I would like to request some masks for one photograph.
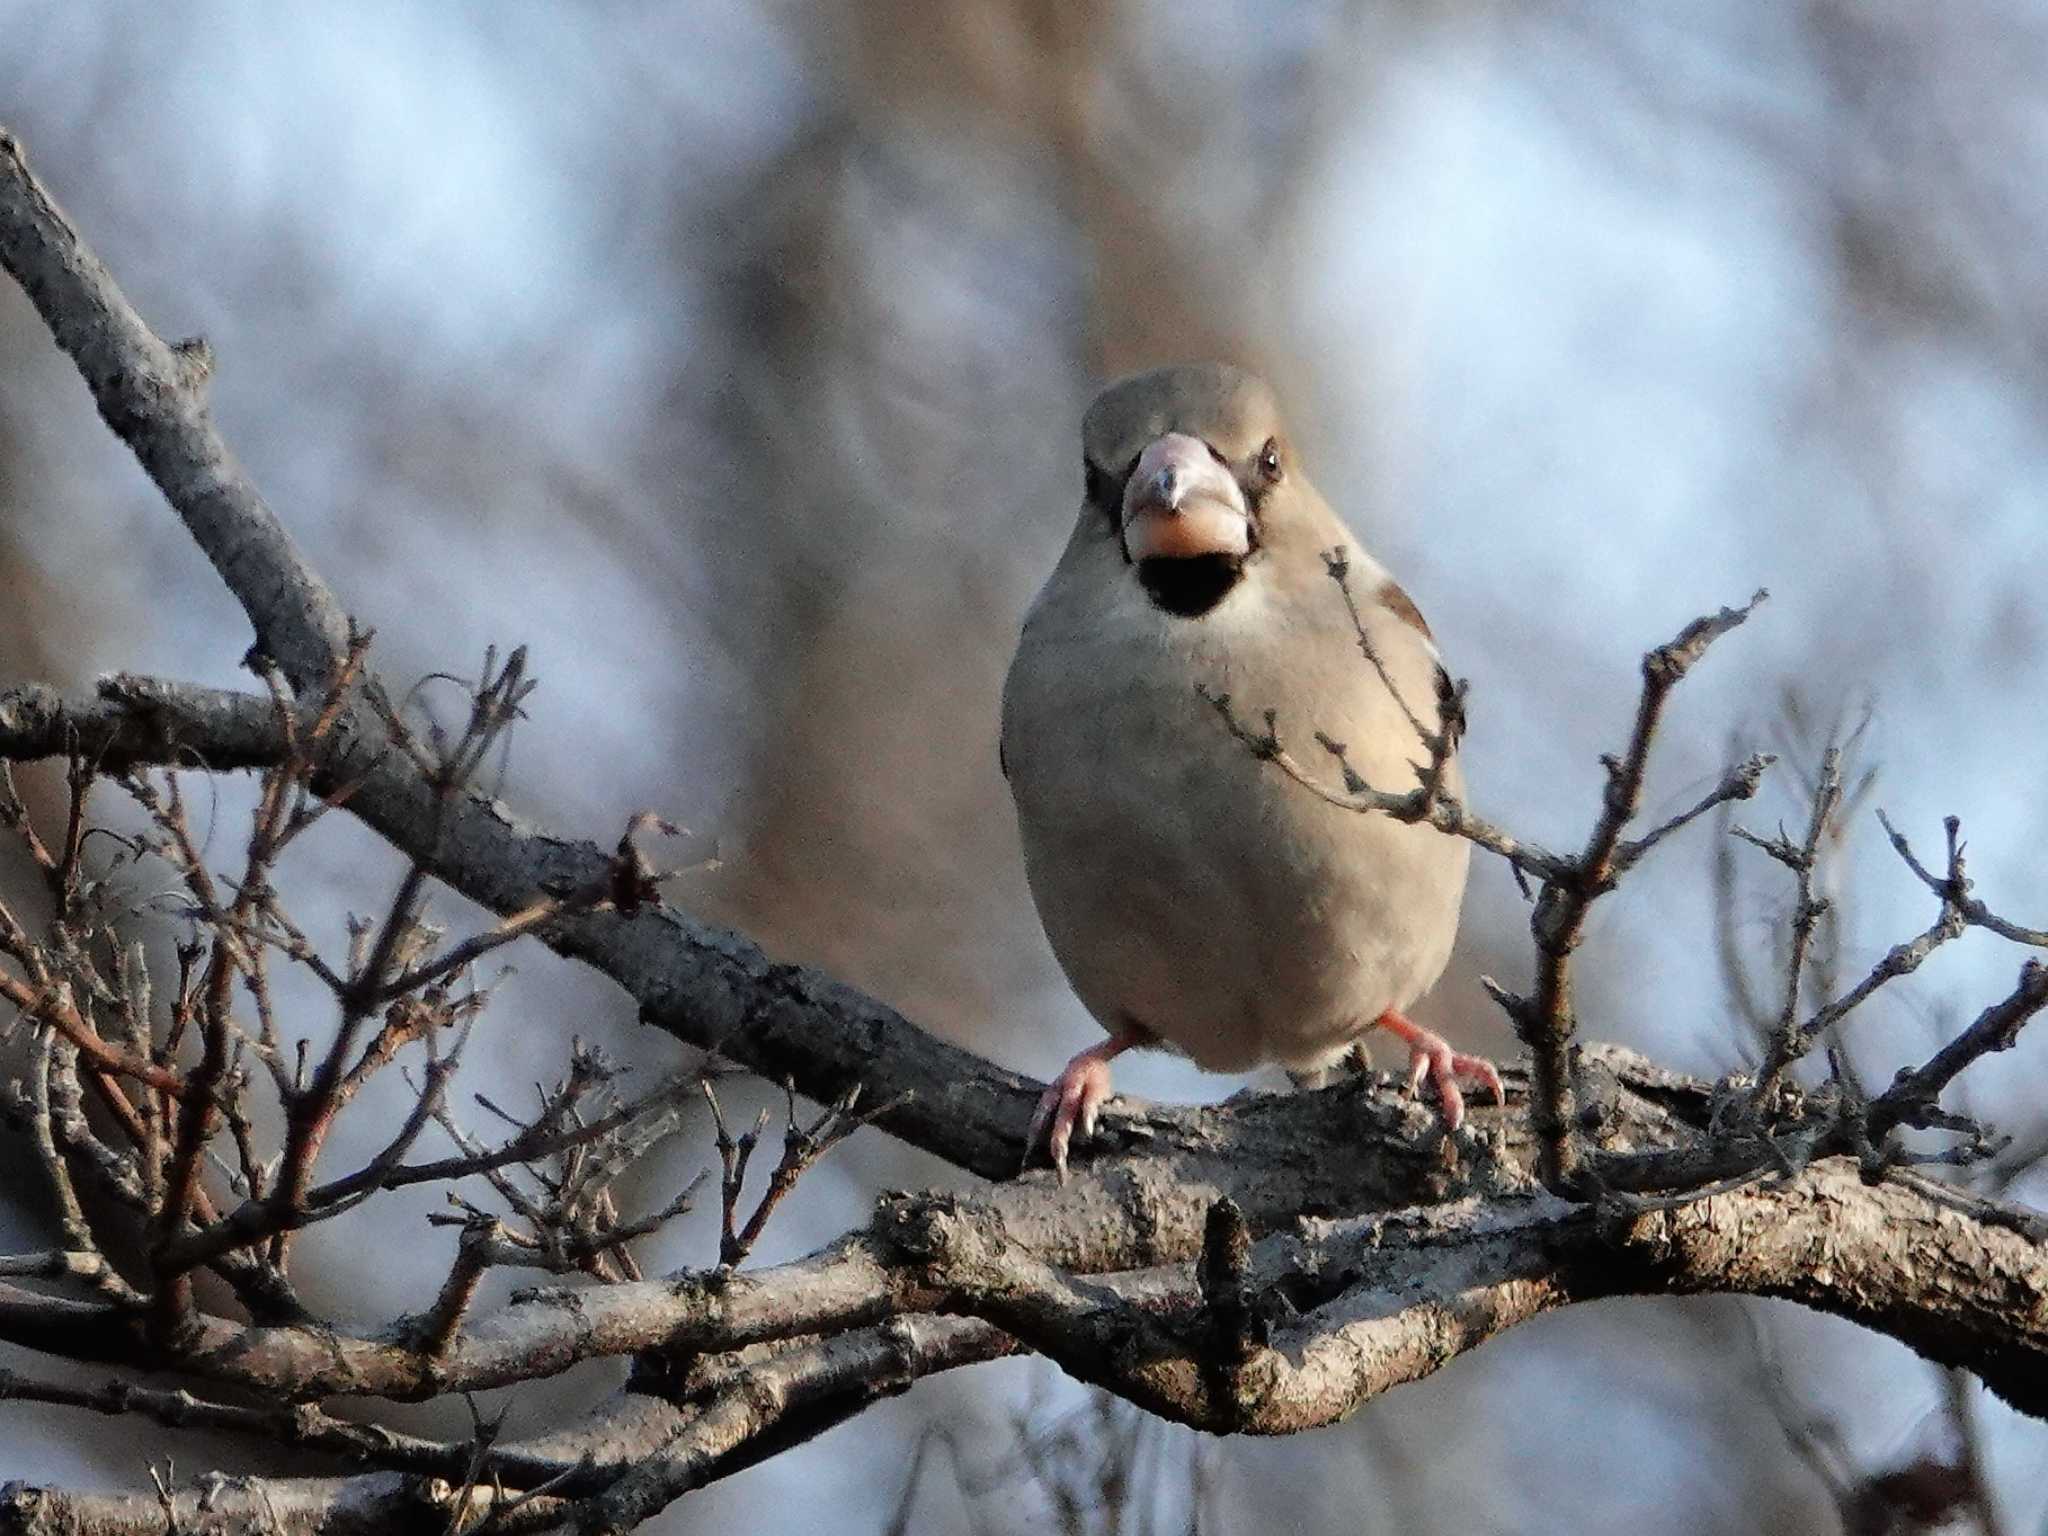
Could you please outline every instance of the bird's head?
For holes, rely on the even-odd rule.
[[[1233,366],[1207,363],[1166,367],[1122,380],[1101,392],[1083,418],[1083,443],[1088,505],[1082,516],[1100,518],[1153,602],[1170,613],[1192,618],[1208,613],[1236,587],[1271,537],[1291,479],[1298,478],[1273,394],[1260,379]]]

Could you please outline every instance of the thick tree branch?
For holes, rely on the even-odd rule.
[[[1997,1220],[1957,1221],[1955,1211],[1899,1184],[1867,1185],[1852,1161],[1836,1158],[1779,1185],[1754,1184],[1662,1208],[1590,1205],[1533,1192],[1332,1222],[1309,1220],[1254,1247],[1246,1286],[1276,1323],[1268,1343],[1218,1377],[1196,1266],[1182,1263],[1164,1288],[1154,1279],[1140,1299],[1126,1299],[1114,1274],[1087,1281],[1006,1249],[978,1212],[923,1205],[905,1214],[910,1249],[927,1257],[946,1306],[988,1319],[1073,1372],[1172,1419],[1223,1432],[1288,1433],[1341,1419],[1386,1389],[1421,1377],[1514,1324],[1570,1303],[1627,1294],[1732,1292],[1792,1299],[1893,1335],[1929,1358],[1970,1369],[2021,1411],[2048,1415],[2048,1267],[2037,1239]]]
[[[735,1364],[712,1404],[578,1513],[571,1528],[595,1536],[628,1532],[684,1494],[750,1462],[766,1439],[772,1447],[788,1444],[776,1434],[787,1425],[806,1437],[879,1399],[902,1391],[925,1375],[1014,1353],[1018,1345],[998,1330],[972,1320],[905,1316],[879,1328],[808,1342],[797,1349]]]
[[[930,1196],[886,1201],[874,1229],[777,1269],[528,1294],[429,1352],[394,1334],[366,1339],[295,1327],[247,1328],[214,1319],[175,1359],[180,1369],[291,1399],[355,1393],[400,1397],[488,1387],[556,1372],[584,1359],[657,1350],[713,1351],[874,1326],[890,1317],[951,1311],[987,1321],[1074,1371],[1172,1417],[1214,1428],[1279,1433],[1331,1420],[1520,1320],[1568,1303],[1611,1294],[1730,1291],[1786,1296],[1881,1329],[1933,1358],[1969,1367],[2025,1411],[2048,1413],[2048,1262],[2022,1213],[1893,1184],[1865,1185],[1853,1162],[1835,1156],[1794,1177],[1659,1207],[1589,1205],[1522,1193],[1477,1194],[1391,1215],[1287,1222],[1252,1248],[1237,1288],[1273,1333],[1219,1376],[1198,1258],[1213,1222],[1199,1207],[1176,1213],[1146,1199],[1055,1262],[1043,1257],[1045,1189],[1007,1185],[973,1201]],[[45,1348],[126,1358],[118,1308],[69,1302],[33,1318]],[[1619,1128],[1655,1113],[1617,1100],[1610,1122]],[[1112,1173],[1124,1189],[1146,1174],[1143,1152]],[[72,1322],[62,1341],[48,1332],[54,1314]],[[1687,1112],[1705,1115],[1704,1090]]]

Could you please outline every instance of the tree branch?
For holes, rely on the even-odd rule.
[[[137,314],[99,259],[84,245],[68,217],[30,171],[17,138],[0,128],[0,264],[20,283],[57,343],[75,361],[105,422],[134,452],[255,626],[256,650],[274,659],[300,690],[323,681],[344,649],[348,629],[345,613],[246,475],[212,423],[205,395],[212,357],[201,340],[165,344]]]

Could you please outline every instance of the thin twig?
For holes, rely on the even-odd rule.
[[[1820,847],[1840,803],[1843,788],[1840,749],[1831,745],[1824,751],[1805,836],[1797,846],[1782,837],[1762,839],[1740,828],[1731,828],[1732,835],[1763,850],[1792,872],[1797,887],[1790,925],[1790,942],[1783,999],[1751,1097],[1752,1109],[1765,1104],[1776,1091],[1783,1073],[1802,1050],[1797,1018],[1808,953],[1816,924],[1829,905],[1816,891]]]

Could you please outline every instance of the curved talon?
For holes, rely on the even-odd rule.
[[[1465,1115],[1465,1101],[1457,1080],[1462,1077],[1476,1080],[1490,1090],[1496,1105],[1505,1105],[1504,1082],[1489,1060],[1455,1051],[1442,1037],[1413,1023],[1404,1016],[1390,1010],[1375,1022],[1406,1042],[1412,1056],[1407,1086],[1411,1096],[1418,1094],[1425,1076],[1435,1085],[1441,1102],[1441,1112],[1447,1131],[1459,1130]]]
[[[1137,1042],[1137,1036],[1117,1035],[1075,1055],[1040,1096],[1026,1137],[1024,1163],[1027,1168],[1033,1151],[1043,1142],[1062,1183],[1067,1179],[1067,1155],[1076,1127],[1085,1139],[1094,1135],[1101,1105],[1111,1096],[1110,1060]]]

